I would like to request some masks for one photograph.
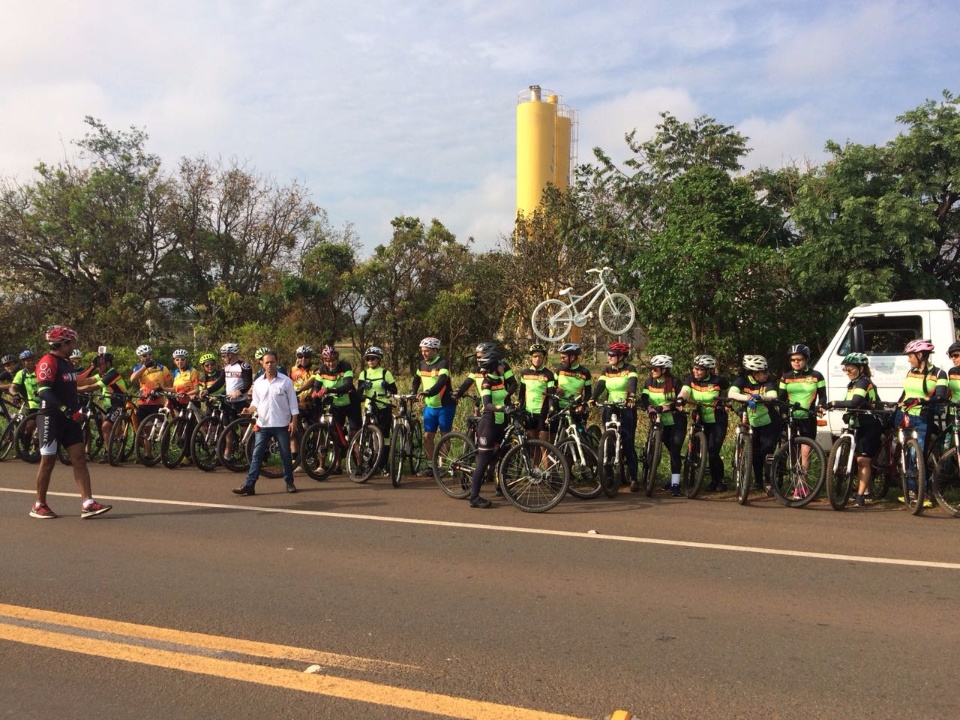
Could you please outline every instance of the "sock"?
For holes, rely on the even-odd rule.
[[[679,486],[680,482],[680,474],[678,473],[673,473],[675,474],[671,474],[671,485],[674,486]]]

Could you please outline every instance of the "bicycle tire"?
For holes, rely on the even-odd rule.
[[[874,500],[878,501],[886,498],[892,488],[895,486],[899,487],[899,477],[895,482],[891,475],[891,470],[889,458],[889,451],[890,443],[885,436],[881,443],[881,447],[877,455],[872,461],[872,492]]]
[[[905,507],[912,515],[919,515],[923,513],[926,488],[925,476],[926,470],[924,457],[917,440],[909,437],[905,442],[902,450],[905,465],[912,465],[916,475],[916,486],[915,501],[911,502],[909,495],[908,472],[902,474],[902,487]],[[909,459],[914,458],[913,462]]]
[[[934,497],[942,509],[955,517],[960,517],[960,456],[956,447],[951,447],[941,455],[936,467],[931,484]]]
[[[404,454],[404,447],[407,440],[407,430],[402,424],[395,424],[392,430],[390,447],[388,455],[388,464],[392,487],[399,487],[402,481]]]
[[[544,341],[553,343],[563,339],[569,333],[573,323],[573,316],[569,306],[557,299],[547,299],[536,306],[531,315],[531,325],[535,334]]]
[[[735,445],[735,460],[734,469],[736,481],[736,495],[739,505],[747,505],[753,480],[752,451],[752,439],[748,433],[740,433]]]
[[[413,475],[419,473],[426,461],[425,452],[423,441],[423,428],[420,420],[416,418],[410,418],[409,453],[407,455],[410,471]]]
[[[105,450],[106,459],[109,464],[116,467],[127,460],[134,451],[135,433],[129,418],[124,414],[111,425]]]
[[[233,472],[247,472],[249,468],[246,445],[248,441],[244,437],[248,429],[254,423],[254,419],[247,415],[236,418],[224,427],[217,440],[217,455],[222,465]],[[230,454],[226,453],[228,444],[230,444]],[[234,439],[232,443],[227,443],[230,438]]]
[[[32,411],[23,417],[18,424],[14,432],[14,440],[17,456],[25,462],[32,464],[38,463],[40,459],[39,444],[39,430],[37,422],[38,416],[38,411]],[[34,425],[33,432],[28,435],[27,430],[27,426],[32,419]]]
[[[135,454],[137,462],[147,467],[155,466],[161,460],[161,445],[163,429],[157,429],[158,424],[163,424],[164,416],[160,413],[152,413],[145,418],[138,427],[135,439]],[[149,449],[147,443],[149,439]]]
[[[662,453],[662,429],[658,428],[652,428],[649,433],[644,453],[644,477],[645,493],[647,497],[652,496],[656,486],[657,472],[658,471]]]
[[[593,444],[593,448],[598,451],[598,457],[599,455],[600,441],[603,434],[603,429],[597,423],[591,423],[585,428],[584,433],[588,440]]]
[[[217,440],[222,429],[221,418],[212,416],[208,416],[200,420],[191,435],[190,443],[192,460],[195,466],[201,470],[207,472],[213,471],[219,463],[219,458],[217,452]]]
[[[2,431],[0,431],[0,460],[4,460],[12,454],[14,445],[13,439],[15,426],[3,417],[5,424]]]
[[[346,458],[346,465],[349,479],[356,483],[365,483],[373,474],[379,465],[381,459],[383,446],[383,438],[382,433],[376,425],[365,424],[351,439],[347,449]]]
[[[794,437],[790,444],[781,444],[774,454],[772,466],[771,489],[777,500],[786,507],[795,508],[805,507],[816,498],[823,488],[825,464],[823,450],[817,442],[805,437]],[[804,447],[808,448],[806,468],[802,463],[802,451]]]
[[[467,498],[470,493],[473,475],[477,462],[477,448],[465,433],[451,432],[443,435],[436,443],[432,460],[433,466],[433,476],[436,483],[448,496],[457,499]]]
[[[525,512],[536,513],[545,512],[555,507],[566,495],[570,481],[570,469],[563,454],[551,443],[536,439],[529,439],[524,443],[513,447],[508,450],[499,464],[499,484],[504,496],[514,505]]]
[[[189,439],[185,437],[186,433],[188,420],[184,418],[178,418],[173,422],[168,424],[161,440],[161,460],[164,466],[169,469],[175,469],[180,465],[186,455]]]
[[[706,435],[701,431],[697,431],[691,436],[687,455],[684,459],[683,470],[681,477],[682,490],[688,499],[693,499],[697,497],[701,489],[706,467]]]
[[[581,442],[579,448],[575,439],[569,438],[560,443],[557,447],[568,461],[571,476],[568,491],[571,495],[580,499],[593,499],[603,493],[603,488],[599,475],[599,461],[595,452],[585,443]]]
[[[309,426],[305,431],[301,440],[300,463],[306,473],[313,479],[317,481],[323,481],[328,478],[340,458],[339,448],[328,424],[324,421],[320,421]]]
[[[846,469],[853,449],[853,436],[843,435],[832,445],[827,461],[826,487],[828,499],[832,508],[838,511],[844,510],[848,502],[854,474]]]
[[[608,332],[614,335],[622,335],[629,331],[635,321],[635,308],[633,302],[624,293],[610,293],[600,304],[598,311],[598,319],[601,326]]]
[[[616,467],[616,454],[619,437],[618,433],[611,428],[602,433],[600,442],[599,467],[600,483],[604,494],[610,498],[616,497],[619,492],[621,470]],[[623,458],[620,463],[622,469]]]

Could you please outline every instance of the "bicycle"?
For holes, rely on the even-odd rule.
[[[619,417],[619,412],[627,407],[624,401],[605,403],[603,407],[611,412],[599,439],[599,473],[601,485],[605,494],[609,497],[615,497],[619,491],[620,486],[625,485],[625,478],[624,459],[622,449],[621,423]]]
[[[200,408],[196,400],[190,399],[187,403],[181,406],[178,410],[175,418],[165,429],[162,436],[160,454],[163,465],[169,469],[177,468],[185,458],[191,458],[191,440],[196,426],[206,417]],[[178,396],[181,401],[185,396]]]
[[[766,469],[767,473],[766,481],[778,501],[786,507],[797,508],[804,507],[814,500],[822,491],[825,480],[825,455],[821,446],[814,440],[800,435],[798,418],[794,417],[794,411],[802,409],[799,405],[773,400],[767,403],[774,407],[780,414],[782,421],[782,431],[780,440]]]
[[[583,428],[581,419],[576,415],[572,404],[556,412],[547,419],[551,426],[556,425],[557,431],[550,440],[561,452],[567,460],[571,471],[571,479],[568,490],[571,495],[581,499],[590,499],[598,497],[604,490],[600,477],[598,456],[591,446]]]
[[[948,402],[947,407],[949,411],[949,422],[944,435],[944,450],[936,464],[932,478],[931,487],[934,497],[941,508],[955,517],[960,517],[960,452],[960,422],[958,422],[958,412],[960,412],[960,403]]]
[[[663,444],[663,425],[661,419],[661,412],[655,408],[651,407],[647,414],[650,420],[650,428],[647,435],[643,456],[639,458],[640,464],[640,470],[639,474],[644,486],[645,494],[648,497],[652,496],[657,484],[657,474],[662,456]]]
[[[340,462],[347,447],[347,440],[343,426],[334,419],[332,412],[333,395],[324,395],[319,398],[320,406],[320,419],[305,430],[300,442],[300,462],[306,473],[315,480],[323,482]]]
[[[146,416],[139,425],[135,437],[135,455],[137,462],[147,467],[153,467],[162,460],[162,440],[168,428],[176,419],[180,413],[172,401],[176,394],[168,392],[156,391],[151,393],[151,397],[163,397],[167,400],[156,412]]]
[[[25,403],[18,412],[19,421],[16,425],[13,434],[15,451],[18,457],[25,462],[32,464],[39,463],[40,457],[39,432],[37,426],[38,410],[29,408]]]
[[[735,429],[733,456],[733,468],[735,493],[737,501],[740,505],[747,505],[753,481],[753,467],[752,463],[753,447],[753,429],[749,423],[746,403],[739,414],[739,420]]]
[[[927,486],[926,481],[926,464],[920,446],[916,430],[910,428],[909,421],[910,415],[903,411],[899,426],[886,428],[881,445],[881,449],[873,463],[876,495],[876,483],[878,478],[885,483],[884,495],[894,485],[900,486],[905,507],[911,514],[918,515],[923,512]],[[916,488],[910,488],[911,480]]]
[[[388,467],[393,487],[399,487],[403,471],[403,462],[407,462],[411,474],[415,474],[419,471],[424,460],[423,439],[422,425],[420,419],[412,415],[411,407],[417,396],[410,394],[394,395],[397,401],[397,408],[393,418],[390,437],[391,441],[388,456]]]
[[[80,393],[79,397],[83,401],[80,411],[81,415],[79,422],[87,460],[91,461],[96,459],[104,449],[104,441],[101,430],[102,422],[106,412],[95,400],[93,393]],[[72,465],[67,448],[59,443],[57,453],[60,462],[65,465]]]
[[[133,402],[133,396],[127,395],[123,396],[124,404],[119,416],[112,424],[106,441],[104,454],[107,462],[112,466],[118,466],[129,459],[135,452],[135,437],[139,425],[136,412],[136,406]]]
[[[593,315],[592,308],[600,298],[597,317],[603,329],[614,335],[623,335],[633,326],[635,318],[635,309],[632,301],[624,293],[612,292],[607,288],[605,275],[613,269],[611,267],[587,269],[588,274],[598,274],[594,286],[582,295],[574,295],[572,287],[559,291],[561,296],[569,296],[569,302],[564,302],[558,299],[547,299],[537,305],[531,316],[532,329],[537,336],[546,342],[558,342],[569,334],[572,324],[582,328]],[[590,299],[581,310],[578,306],[579,302]]]
[[[692,404],[687,430],[684,455],[682,460],[681,485],[681,490],[687,498],[694,499],[700,492],[707,463],[707,442],[703,417],[703,404],[689,400],[678,400],[678,405]],[[712,404],[713,408],[718,405]]]
[[[854,482],[858,477],[855,455],[855,428],[851,426],[849,419],[852,415],[883,417],[889,415],[891,411],[884,411],[878,408],[873,410],[842,408],[836,408],[842,411],[847,419],[844,429],[832,446],[827,460],[826,485],[828,499],[832,508],[838,511],[844,510],[849,501]]]
[[[191,457],[195,466],[203,471],[209,472],[214,470],[220,462],[217,450],[217,442],[223,430],[223,403],[225,399],[223,395],[208,395],[203,397],[209,408],[208,412],[203,418],[199,420],[191,435],[190,441]]]
[[[10,455],[14,448],[14,436],[16,428],[22,418],[19,407],[10,412],[11,403],[0,396],[0,460],[6,459]]]
[[[364,412],[360,428],[354,435],[349,442],[346,453],[346,460],[348,476],[353,482],[364,483],[370,478],[380,465],[383,458],[384,446],[383,434],[378,425],[376,411],[378,407],[387,407],[389,403],[373,398],[368,398],[364,404]]]

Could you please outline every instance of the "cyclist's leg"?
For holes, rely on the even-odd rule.
[[[471,507],[483,508],[490,507],[490,501],[480,497],[480,489],[488,469],[494,460],[497,445],[496,441],[497,427],[492,413],[486,413],[481,417],[477,433],[477,463],[472,478],[469,500]]]
[[[712,491],[720,491],[724,489],[725,466],[722,456],[722,450],[728,427],[728,416],[717,414],[715,423],[705,423],[704,428],[707,439],[707,450],[711,475],[711,484],[708,488]]]
[[[437,431],[440,426],[440,409],[426,406],[423,409],[422,421],[423,425],[423,441],[425,456],[427,459],[427,465],[418,473],[422,476],[432,475],[432,468],[430,465],[435,449],[435,439]]]
[[[780,436],[780,428],[772,422],[768,425],[753,428],[753,452],[752,463],[755,486],[761,489],[765,489],[766,478],[764,473],[767,456],[773,454]]]
[[[682,466],[682,458],[685,441],[686,428],[687,422],[686,415],[681,413],[674,413],[674,424],[664,426],[663,443],[669,454],[671,475],[670,480],[671,489],[676,488],[675,493],[679,494],[680,479]]]
[[[621,408],[619,417],[621,424],[621,440],[623,457],[626,465],[630,482],[638,482],[638,460],[635,443],[636,439],[637,419],[635,408]]]
[[[872,476],[873,470],[872,466],[873,460],[878,454],[881,446],[882,439],[881,426],[871,417],[866,417],[861,422],[860,426],[855,430],[854,441],[854,452],[857,463],[858,491],[857,505],[868,495],[872,496],[873,488]]]

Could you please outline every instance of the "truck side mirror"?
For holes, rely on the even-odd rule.
[[[852,324],[850,330],[851,352],[865,353],[865,338],[862,324],[855,323]]]

